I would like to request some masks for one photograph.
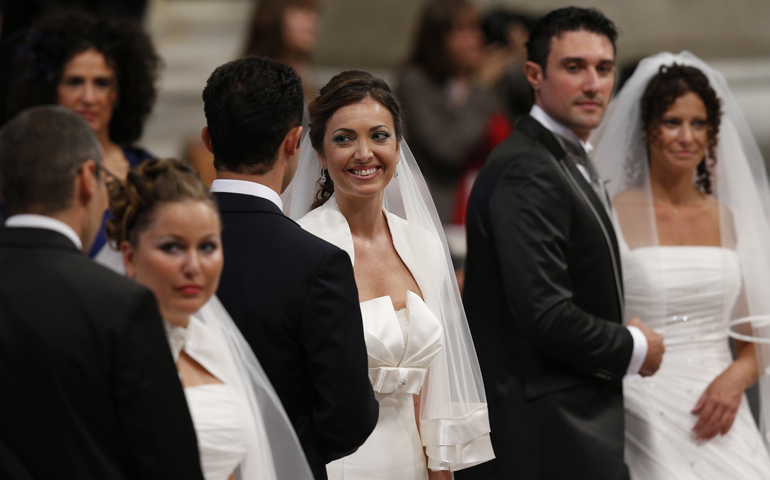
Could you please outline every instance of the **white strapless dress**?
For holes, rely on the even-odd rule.
[[[406,309],[395,312],[390,297],[381,297],[361,303],[363,323],[368,356],[369,374],[379,405],[379,420],[373,432],[367,440],[355,453],[327,465],[329,480],[427,480],[428,473],[415,415],[413,395],[419,393],[431,363],[442,348],[443,332],[438,320],[419,296],[407,291]]]
[[[690,413],[706,388],[732,361],[727,334],[729,316],[741,290],[740,260],[733,250],[715,247],[689,246],[660,246],[622,252],[627,318],[640,317],[645,324],[663,334],[666,349],[660,369],[652,376],[624,382],[626,459],[633,480],[728,480],[770,480],[770,460],[744,396],[733,426],[727,434],[702,443],[696,443],[691,431],[698,417]]]
[[[212,383],[184,388],[184,391],[197,438],[202,471],[205,480],[227,480],[246,457],[249,450],[258,440],[253,428],[254,421],[246,399],[234,386],[227,383]],[[222,350],[223,344],[217,342],[218,336],[211,325],[205,324],[193,315],[187,327],[183,328],[164,322],[173,356],[176,362],[182,349],[218,379],[229,379],[228,370],[232,367],[224,356],[229,355],[228,350]]]

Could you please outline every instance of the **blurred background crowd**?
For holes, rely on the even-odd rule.
[[[67,101],[61,90],[62,77],[77,66],[72,53],[83,53],[82,39],[102,55],[99,59],[115,84],[101,87],[111,98],[105,125],[90,122],[100,136],[110,169],[118,178],[145,156],[176,157],[191,160],[207,185],[214,179],[212,159],[200,140],[200,130],[205,124],[201,95],[206,79],[219,64],[246,55],[266,55],[293,66],[303,79],[307,104],[334,74],[350,68],[366,70],[386,80],[395,90],[405,112],[405,136],[427,180],[452,249],[461,263],[464,251],[464,205],[475,174],[493,147],[507,136],[519,116],[530,110],[530,91],[522,72],[528,30],[541,13],[566,5],[595,6],[616,22],[621,33],[618,43],[619,87],[638,59],[656,52],[690,50],[724,73],[748,119],[765,158],[770,156],[770,3],[762,0],[717,1],[651,0],[646,2],[531,0],[169,0],[0,0],[2,43],[0,62],[0,124],[20,109],[35,104]],[[102,39],[97,27],[46,19],[46,15],[60,7],[73,7],[138,23],[138,32],[127,24],[104,28],[120,32]],[[79,103],[99,100],[79,98],[73,83],[72,109]],[[28,33],[56,30],[57,42],[46,41],[51,35]],[[87,39],[80,38],[88,28],[97,30]]]

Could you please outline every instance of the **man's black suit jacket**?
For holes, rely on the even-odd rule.
[[[378,418],[378,407],[368,377],[368,367],[358,295],[350,259],[345,252],[305,231],[295,222],[284,215],[277,206],[268,200],[254,196],[230,193],[216,193],[223,222],[223,245],[225,263],[218,292],[218,296],[252,348],[274,387],[297,433],[316,480],[326,479],[325,464],[355,451],[373,431]]]
[[[65,235],[41,228],[0,228],[0,478],[11,480],[33,479],[193,479],[202,480],[195,433],[179,378],[170,352],[155,299],[150,291],[90,261]]]
[[[493,151],[474,186],[469,203],[467,222],[468,247],[464,300],[470,327],[478,353],[489,404],[492,443],[498,459],[457,474],[457,478],[626,480],[628,473],[623,461],[623,415],[621,382],[630,361],[634,343],[630,333],[622,324],[622,290],[618,248],[610,219],[598,196],[553,134],[530,116],[524,116],[510,136]]]

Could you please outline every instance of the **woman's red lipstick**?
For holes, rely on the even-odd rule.
[[[195,296],[200,293],[202,289],[202,285],[194,284],[184,284],[174,288],[185,296]]]

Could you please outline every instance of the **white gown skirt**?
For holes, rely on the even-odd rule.
[[[379,404],[379,418],[376,428],[364,444],[353,454],[328,464],[327,469],[329,480],[427,480],[428,474],[415,416],[413,394],[395,393],[391,394],[375,394]]]

